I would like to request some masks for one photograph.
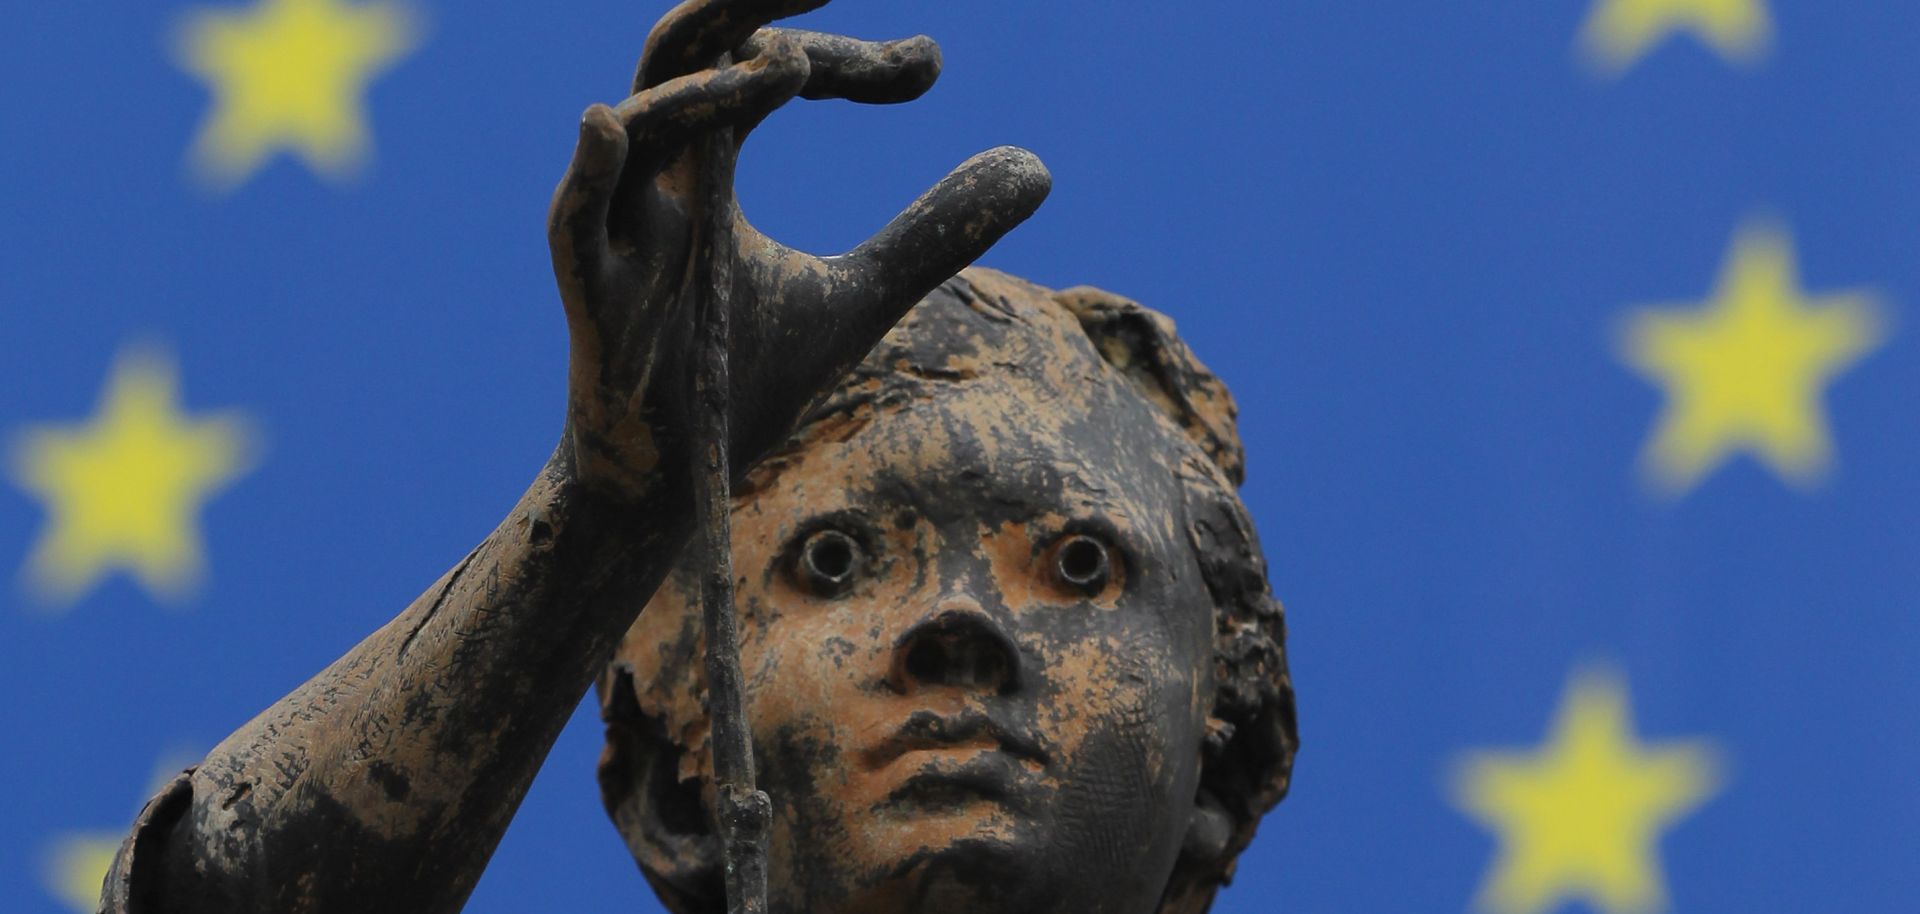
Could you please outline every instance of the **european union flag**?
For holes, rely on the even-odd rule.
[[[1920,6],[1802,0],[1514,0],[1156,4],[990,0],[944,5],[839,0],[793,24],[871,39],[932,34],[945,55],[940,85],[910,106],[794,105],[772,117],[742,153],[738,192],[756,227],[802,250],[848,250],[964,155],[1005,142],[1033,149],[1053,172],[1053,196],[984,263],[1056,289],[1092,283],[1165,312],[1239,401],[1249,504],[1284,604],[1304,741],[1288,799],[1266,817],[1214,912],[1901,911],[1920,903],[1920,794],[1908,760],[1920,752],[1920,534],[1919,431],[1900,406],[1920,382],[1909,319],[1918,273]],[[0,890],[14,911],[89,911],[132,816],[162,782],[387,621],[493,528],[550,454],[566,413],[568,340],[542,227],[589,102],[618,102],[660,3],[454,4],[440,0],[172,0],[162,3],[17,5],[0,31],[1,173],[11,210],[0,229],[0,678],[14,747],[0,761],[12,808],[0,833]],[[476,912],[651,910],[656,901],[603,812],[593,770],[604,736],[590,700],[562,734],[466,908]]]

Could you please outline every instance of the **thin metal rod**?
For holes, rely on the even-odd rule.
[[[771,805],[767,795],[756,788],[751,739],[744,716],[744,693],[739,660],[730,547],[729,369],[728,352],[732,254],[730,177],[720,163],[733,154],[733,130],[721,128],[708,137],[701,200],[707,243],[699,252],[693,292],[699,296],[695,372],[694,482],[704,568],[701,590],[715,799],[714,815],[723,846],[728,914],[766,914],[766,864]],[[731,56],[723,55],[718,66],[728,65]]]

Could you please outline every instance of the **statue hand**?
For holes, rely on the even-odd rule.
[[[706,294],[693,277],[692,259],[707,241],[702,179],[722,181],[732,236],[713,256],[729,258],[733,450],[742,467],[779,441],[808,404],[852,366],[926,293],[969,263],[1035,210],[1050,188],[1048,172],[1032,154],[1008,146],[980,153],[958,167],[871,238],[844,255],[821,257],[793,250],[757,232],[740,214],[731,187],[740,142],[764,117],[796,96],[886,103],[912,100],[931,86],[941,67],[938,47],[925,37],[882,43],[760,26],[825,4],[826,0],[686,0],[663,17],[647,39],[631,96],[614,108],[597,104],[585,111],[572,164],[556,192],[549,215],[550,247],[571,334],[568,434],[583,481],[631,496],[652,490],[659,470],[686,465],[692,398],[688,363],[694,350],[693,304]],[[735,142],[724,148],[708,139],[731,127]],[[713,66],[729,50],[739,62]]]

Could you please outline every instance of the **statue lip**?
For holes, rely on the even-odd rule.
[[[1025,808],[1036,783],[1035,774],[1024,761],[1002,752],[985,751],[960,761],[946,759],[930,760],[896,785],[873,809],[904,805],[919,808],[960,808],[971,802],[985,800]]]
[[[982,711],[970,709],[957,714],[945,715],[929,710],[916,711],[891,735],[861,754],[869,769],[877,769],[913,751],[971,748],[998,749],[1036,768],[1046,766],[1047,756],[1034,739]]]

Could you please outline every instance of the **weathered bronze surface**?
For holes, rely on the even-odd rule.
[[[779,912],[1011,911],[1204,912],[1264,813],[1285,793],[1296,739],[1282,623],[1251,522],[1235,493],[1243,467],[1231,399],[1156,313],[1093,288],[1054,292],[967,264],[1039,206],[1050,179],[1031,154],[1005,147],[975,156],[855,251],[823,259],[787,248],[753,230],[731,198],[733,157],[756,123],[794,97],[906,102],[932,85],[940,55],[928,38],[879,43],[764,27],[826,0],[686,0],[654,27],[627,100],[590,108],[550,214],[551,251],[571,336],[568,419],[554,456],[501,526],[395,619],[225,740],[144,808],[106,881],[102,911],[446,912],[462,906],[572,707],[596,680],[609,734],[599,773],[608,811],[654,888],[675,912],[713,914],[727,905],[715,775],[726,700],[710,696],[698,595],[711,557],[694,548],[697,489],[703,420],[733,453],[731,576],[739,605],[741,732],[731,737],[771,798],[767,910]],[[723,393],[695,382],[703,308],[722,308]]]
[[[1295,738],[1279,616],[1249,520],[1234,493],[1242,462],[1229,397],[1153,311],[1087,287],[1058,293],[975,267],[928,295],[747,480],[733,507],[734,549],[749,716],[764,785],[773,798],[773,911],[1202,911],[1263,812],[1284,792]],[[661,897],[680,914],[721,910],[716,850],[705,808],[711,802],[697,582],[703,566],[696,561],[662,587],[623,641],[599,689],[609,733],[600,773],[605,803]]]

